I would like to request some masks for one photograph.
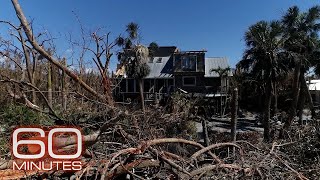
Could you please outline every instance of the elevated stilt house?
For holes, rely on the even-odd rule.
[[[228,87],[228,78],[233,75],[230,71],[226,76],[220,77],[218,73],[210,71],[211,69],[224,68],[229,68],[228,59],[219,57],[211,58],[206,58],[205,55],[206,51],[202,50],[198,51],[180,51],[176,46],[162,46],[155,52],[153,57],[149,59],[150,74],[143,80],[145,101],[151,101],[160,100],[165,97],[169,96],[172,92],[179,91],[185,93],[190,93],[203,96],[210,98],[218,97],[227,95]],[[137,81],[127,77],[125,73],[125,68],[119,65],[115,74],[114,79],[115,88],[114,93],[117,101],[124,101],[138,99],[139,93],[139,87]]]

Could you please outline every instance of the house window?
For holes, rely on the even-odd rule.
[[[122,79],[124,80],[119,80],[121,81],[120,84],[120,92],[127,92],[126,89],[127,85],[126,84],[126,79]]]
[[[157,63],[161,63],[162,61],[162,57],[160,57],[157,59]]]
[[[311,94],[312,100],[314,103],[316,100],[316,95],[315,94]]]
[[[184,55],[186,56],[182,56],[181,59],[181,66],[183,70],[190,71],[196,71],[196,66],[197,56],[195,55]]]
[[[183,77],[183,86],[196,86],[196,77]]]
[[[151,87],[151,83],[150,79],[144,79],[143,85],[144,89],[144,92],[149,92],[149,91]]]
[[[126,92],[134,92],[134,83],[135,85],[134,81],[136,80],[132,79],[127,79],[127,85],[128,91]]]

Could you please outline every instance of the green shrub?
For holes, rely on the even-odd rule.
[[[1,126],[8,126],[8,127],[20,125],[52,125],[53,121],[49,119],[46,115],[43,114],[32,110],[27,107],[21,105],[13,104],[9,104],[0,108],[0,119],[2,123]]]
[[[16,126],[25,125],[53,125],[53,121],[43,114],[38,112],[36,112],[22,105],[14,104],[8,104],[1,107],[0,108],[0,123],[1,121],[0,128],[0,154],[3,155],[8,153],[9,151],[9,141],[12,128]]]

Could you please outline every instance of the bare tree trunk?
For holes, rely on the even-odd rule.
[[[299,94],[300,90],[299,83],[301,67],[301,60],[300,60],[297,62],[296,63],[294,71],[294,75],[293,90],[293,98],[289,112],[289,116],[287,121],[286,121],[284,125],[284,129],[288,129],[291,126],[294,119],[296,115],[296,109],[298,101]]]
[[[233,139],[231,139],[234,143],[236,140],[236,134],[237,122],[237,118],[238,102],[238,88],[234,88],[232,93],[231,110],[231,138]]]
[[[32,91],[32,103],[35,104],[37,103],[37,97],[36,92],[33,88]],[[33,76],[31,83],[30,81],[30,83],[34,85],[35,85],[35,81]]]
[[[48,98],[48,102],[50,107],[52,107],[52,99],[53,101],[52,92],[52,71],[51,64],[52,63],[48,62],[47,69],[48,70],[47,75],[47,84]]]
[[[66,71],[62,70],[62,84],[61,82],[62,86],[61,90],[62,100],[62,106],[64,111],[66,111],[67,107],[67,98],[66,87],[67,85],[65,72]],[[64,57],[62,62],[65,67],[66,65],[66,60]]]
[[[105,97],[108,103],[108,104],[113,105],[114,103],[112,92],[111,86],[111,82],[110,79],[106,74],[103,78],[102,76],[103,80],[103,85]]]
[[[141,108],[144,113],[145,111],[145,104],[144,100],[143,87],[143,79],[138,79],[139,85],[140,94],[141,102]]]
[[[202,124],[203,132],[204,144],[206,147],[210,145],[209,137],[208,136],[208,131],[207,122],[206,118],[202,118]]]
[[[304,97],[306,96],[305,91],[304,89],[301,89],[299,98],[298,109],[299,125],[302,125],[303,124],[303,120],[302,118],[304,106],[306,98]]]
[[[34,76],[35,66],[36,60],[34,56],[33,57],[34,62],[33,60],[34,65],[32,69],[31,67],[31,63],[30,50],[28,50],[26,45],[25,43],[25,39],[23,38],[22,31],[23,30],[19,29],[17,30],[20,38],[21,46],[22,44],[23,53],[25,58],[26,68],[28,76],[29,82],[34,85],[35,85]],[[36,91],[33,89],[31,89],[32,93],[32,103],[36,104]]]
[[[223,100],[222,96],[223,90],[222,84],[221,82],[220,95],[220,116],[222,119],[223,113],[222,111],[224,110],[222,110],[223,108],[222,109],[223,103],[222,104]]]
[[[266,95],[265,99],[264,116],[264,141],[269,142],[270,140],[270,112],[272,96],[272,84],[271,80],[269,80],[266,85]]]

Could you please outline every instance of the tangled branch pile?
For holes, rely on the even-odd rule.
[[[184,113],[167,113],[161,108],[154,108],[144,113],[138,112],[131,114],[127,112],[105,121],[106,116],[92,115],[87,122],[80,125],[89,133],[86,137],[95,137],[87,141],[87,151],[82,159],[85,164],[81,171],[75,172],[54,171],[50,172],[27,172],[11,171],[11,163],[7,161],[1,167],[0,175],[4,179],[11,179],[27,177],[56,178],[87,179],[123,179],[127,177],[134,179],[220,179],[224,178],[231,179],[251,178],[264,179],[271,179],[275,177],[282,179],[312,179],[318,176],[319,162],[319,130],[312,126],[306,126],[302,129],[294,128],[288,134],[288,139],[270,144],[266,144],[260,141],[254,144],[250,143],[249,139],[239,140],[233,143],[229,142],[216,143],[206,147],[199,143],[199,136],[184,136],[183,132],[178,130],[186,127],[186,119]],[[95,134],[103,128],[104,128],[100,135]],[[176,130],[174,134],[172,130],[173,125]],[[91,123],[94,118],[96,124]],[[165,138],[170,134],[172,138]],[[98,128],[98,131],[91,131]]]

